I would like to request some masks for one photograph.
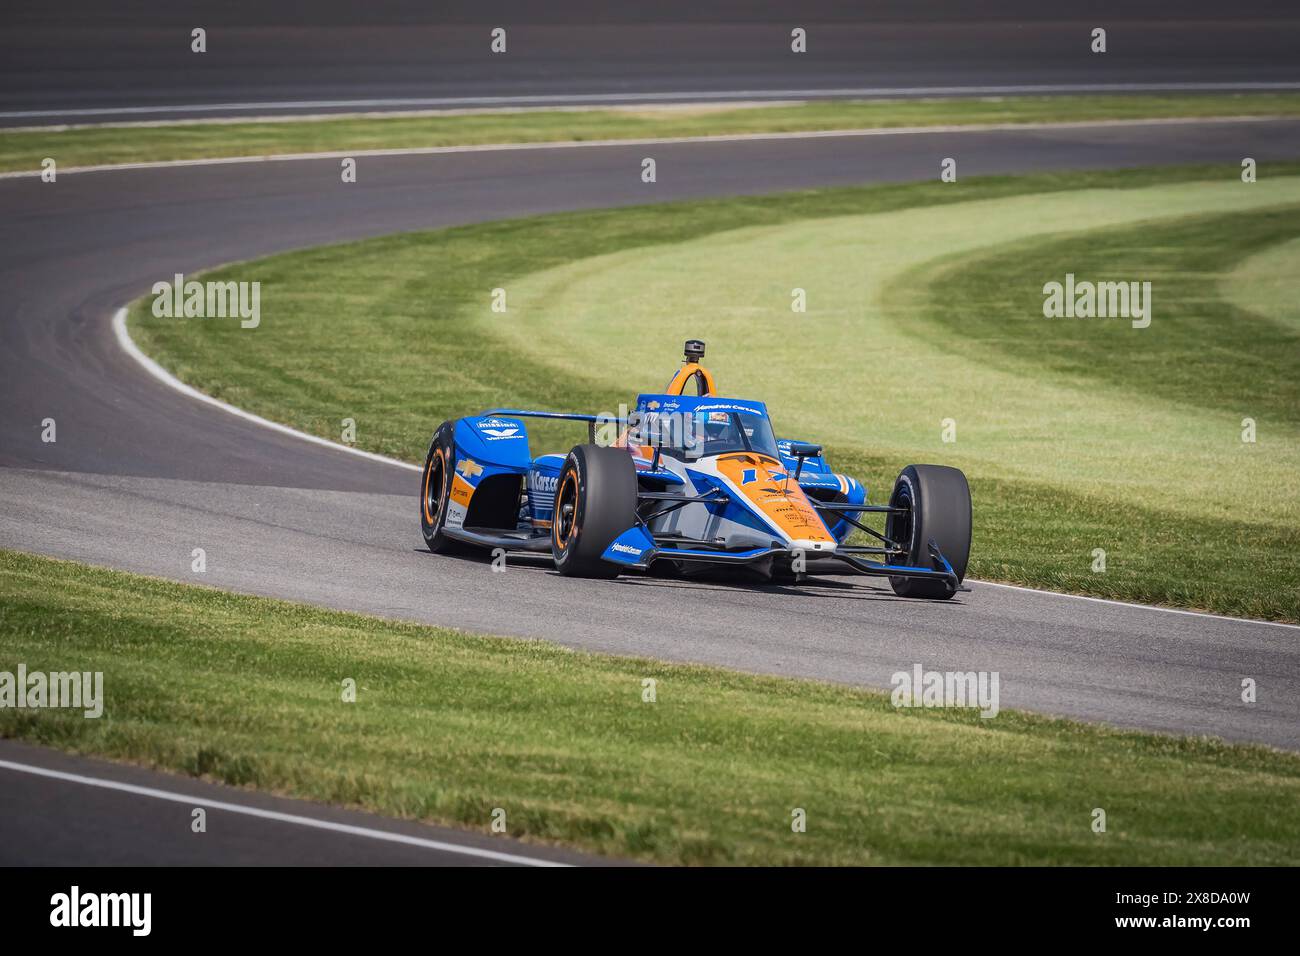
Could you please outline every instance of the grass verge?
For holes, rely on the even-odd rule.
[[[141,345],[186,381],[222,399],[315,434],[336,439],[342,418],[355,418],[359,445],[419,462],[436,422],[493,406],[608,410],[667,379],[685,337],[705,337],[723,390],[769,401],[780,434],[826,442],[838,467],[865,478],[880,498],[904,463],[937,459],[966,469],[976,496],[976,535],[971,574],[988,579],[1277,620],[1300,620],[1300,405],[1295,322],[1268,313],[1285,295],[1256,295],[1242,306],[1242,276],[1280,268],[1300,250],[1300,165],[1276,164],[1255,185],[1242,184],[1234,167],[1194,167],[1046,175],[819,191],[558,215],[396,236],[299,252],[215,271],[214,278],[263,282],[263,323],[251,332],[234,322],[155,319],[142,301],[129,320]],[[1083,278],[1153,280],[1156,319],[1145,331],[1116,320],[1070,324],[1042,319],[1042,285],[1071,271]],[[581,435],[533,426],[536,452],[564,449]],[[490,289],[507,289],[507,313],[490,311]],[[1241,442],[1241,419],[1259,422],[1260,441]],[[808,313],[791,314],[791,289],[807,293]],[[957,421],[957,442],[942,442],[941,421]],[[1093,572],[1095,548],[1107,550],[1106,573]]]
[[[0,171],[39,170],[42,159],[52,157],[63,167],[238,156],[469,145],[715,135],[919,126],[1241,116],[1300,116],[1300,94],[1257,94],[1040,96],[907,100],[819,101],[768,106],[707,106],[477,112],[388,117],[370,115],[317,119],[78,126],[0,132]]]
[[[505,808],[510,835],[666,864],[1288,864],[1300,857],[1300,815],[1274,811],[1300,802],[1300,756],[1264,748],[1134,733],[1006,711],[987,721],[968,711],[895,711],[884,694],[707,668],[578,653],[540,642],[488,638],[243,596],[0,550],[0,671],[102,670],[106,713],[96,721],[69,711],[0,709],[0,735],[264,790],[405,817],[486,829],[494,807]],[[791,832],[792,809],[807,811],[807,833]],[[1090,829],[1096,806],[1107,810],[1107,833]],[[356,680],[357,702],[341,702],[343,679]],[[642,702],[643,679],[657,680],[657,702]]]

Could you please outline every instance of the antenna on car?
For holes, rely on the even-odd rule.
[[[693,339],[685,341],[684,352],[685,357],[684,360],[687,363],[697,363],[701,361],[705,354],[705,344],[702,340]]]

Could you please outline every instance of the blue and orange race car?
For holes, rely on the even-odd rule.
[[[639,395],[634,408],[603,415],[499,409],[441,424],[432,438],[422,476],[421,526],[426,545],[434,552],[478,549],[551,553],[560,574],[605,579],[628,570],[690,575],[729,566],[779,581],[797,581],[807,574],[845,568],[889,579],[896,594],[910,597],[949,599],[962,587],[971,541],[971,498],[965,475],[953,467],[911,464],[900,473],[887,505],[867,504],[867,489],[855,478],[831,472],[819,445],[776,438],[764,402],[719,396],[711,373],[702,365],[704,342],[687,341],[685,361],[663,392]],[[525,418],[585,421],[590,441],[562,454],[531,455]],[[883,532],[865,523],[866,515],[883,515]],[[864,544],[848,543],[855,530]]]

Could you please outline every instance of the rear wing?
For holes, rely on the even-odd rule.
[[[595,444],[595,431],[597,423],[606,424],[611,423],[624,424],[626,420],[611,416],[603,416],[580,413],[539,411],[511,409],[493,409],[481,414],[485,416],[496,416],[527,417],[543,419],[580,421],[588,423],[588,438],[591,443]]]

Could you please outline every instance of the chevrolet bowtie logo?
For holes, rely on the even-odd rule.
[[[483,467],[471,459],[463,459],[458,462],[455,470],[467,478],[471,478],[480,474],[483,472]]]

